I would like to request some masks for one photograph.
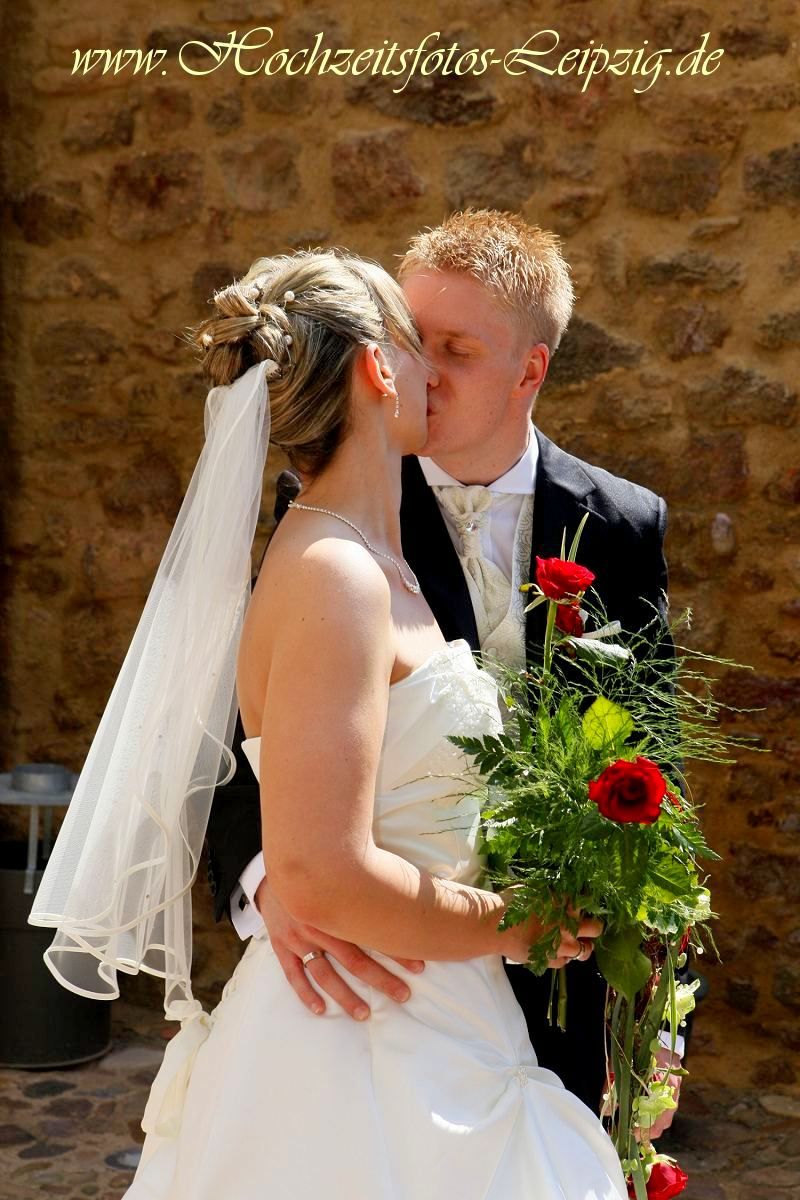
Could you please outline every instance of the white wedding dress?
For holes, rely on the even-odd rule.
[[[549,1071],[539,1067],[500,955],[458,962],[428,962],[418,977],[376,951],[373,955],[409,983],[412,998],[400,1005],[342,971],[352,988],[369,1002],[371,1017],[357,1023],[330,1000],[322,1018],[309,1013],[290,988],[265,933],[251,939],[214,1012],[187,1023],[170,1043],[145,1111],[146,1145],[126,1200],[451,1200],[624,1200],[627,1193],[614,1147],[597,1118]],[[484,734],[502,728],[494,680],[477,666],[466,641],[450,642],[392,688],[375,798],[374,835],[376,843],[440,877],[479,887],[483,866],[476,852],[478,802],[471,794],[467,758],[447,740],[449,733]],[[258,738],[242,744],[257,774]]]

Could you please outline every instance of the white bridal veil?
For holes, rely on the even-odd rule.
[[[131,644],[92,743],[28,918],[30,924],[58,930],[43,958],[61,985],[86,997],[113,999],[119,995],[117,970],[132,974],[142,970],[165,979],[165,1017],[184,1021],[202,1012],[191,991],[192,924],[191,894],[215,787],[228,781],[236,768],[231,746],[236,714],[235,667],[242,622],[250,594],[251,549],[258,517],[269,434],[268,360],[256,364],[231,385],[211,389],[205,404],[205,443]]]

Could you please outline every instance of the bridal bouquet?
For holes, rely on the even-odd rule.
[[[584,598],[595,576],[576,561],[582,523],[567,555],[538,561],[531,606],[549,605],[541,669],[507,673],[500,687],[510,716],[501,735],[451,739],[473,757],[485,785],[482,830],[488,877],[496,888],[510,891],[510,901],[500,929],[537,915],[546,931],[530,949],[528,968],[541,975],[558,947],[560,925],[577,932],[577,912],[603,919],[605,932],[595,942],[595,963],[607,982],[608,1090],[604,1111],[635,1200],[679,1195],[688,1177],[666,1156],[656,1154],[648,1135],[655,1121],[676,1103],[656,1061],[660,1035],[669,1025],[671,1043],[694,1002],[695,983],[686,985],[677,976],[689,949],[713,948],[710,895],[697,861],[719,858],[706,844],[682,769],[688,761],[730,762],[729,752],[746,739],[723,735],[717,724],[722,706],[714,699],[706,669],[712,664],[739,665],[678,646],[673,654],[671,637],[685,619],[668,624],[654,608],[653,620],[636,635],[623,635],[618,623],[597,616],[597,627],[589,631],[593,606]],[[550,1008],[563,1028],[566,1012],[566,973],[554,973]]]

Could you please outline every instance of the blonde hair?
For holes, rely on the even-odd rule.
[[[257,362],[268,359],[271,420],[270,441],[283,449],[294,467],[309,477],[317,474],[327,466],[350,429],[352,368],[360,348],[372,342],[388,347],[391,341],[422,357],[420,337],[400,286],[378,265],[335,248],[323,251],[305,251],[256,260],[243,277],[213,295],[216,314],[188,331],[190,341],[199,349],[206,378],[212,386],[229,384]]]
[[[546,344],[552,353],[557,349],[572,313],[574,294],[569,268],[560,251],[560,240],[555,234],[528,223],[516,214],[491,210],[468,210],[450,215],[441,225],[416,234],[399,265],[398,278],[401,282],[410,275],[423,270],[446,271],[471,275],[487,287],[503,305],[517,313],[524,334]]]

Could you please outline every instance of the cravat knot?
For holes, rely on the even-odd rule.
[[[467,560],[482,558],[481,534],[487,522],[492,500],[492,494],[487,487],[480,485],[469,486],[440,486],[435,489],[438,498],[453,520],[462,543],[462,555]]]
[[[482,646],[490,633],[497,628],[508,612],[511,596],[511,583],[500,568],[486,555],[482,543],[481,534],[489,518],[493,495],[488,488],[481,485],[460,486],[448,485],[434,487],[439,502],[449,515],[459,536],[461,544],[460,558],[470,592],[479,638]]]

